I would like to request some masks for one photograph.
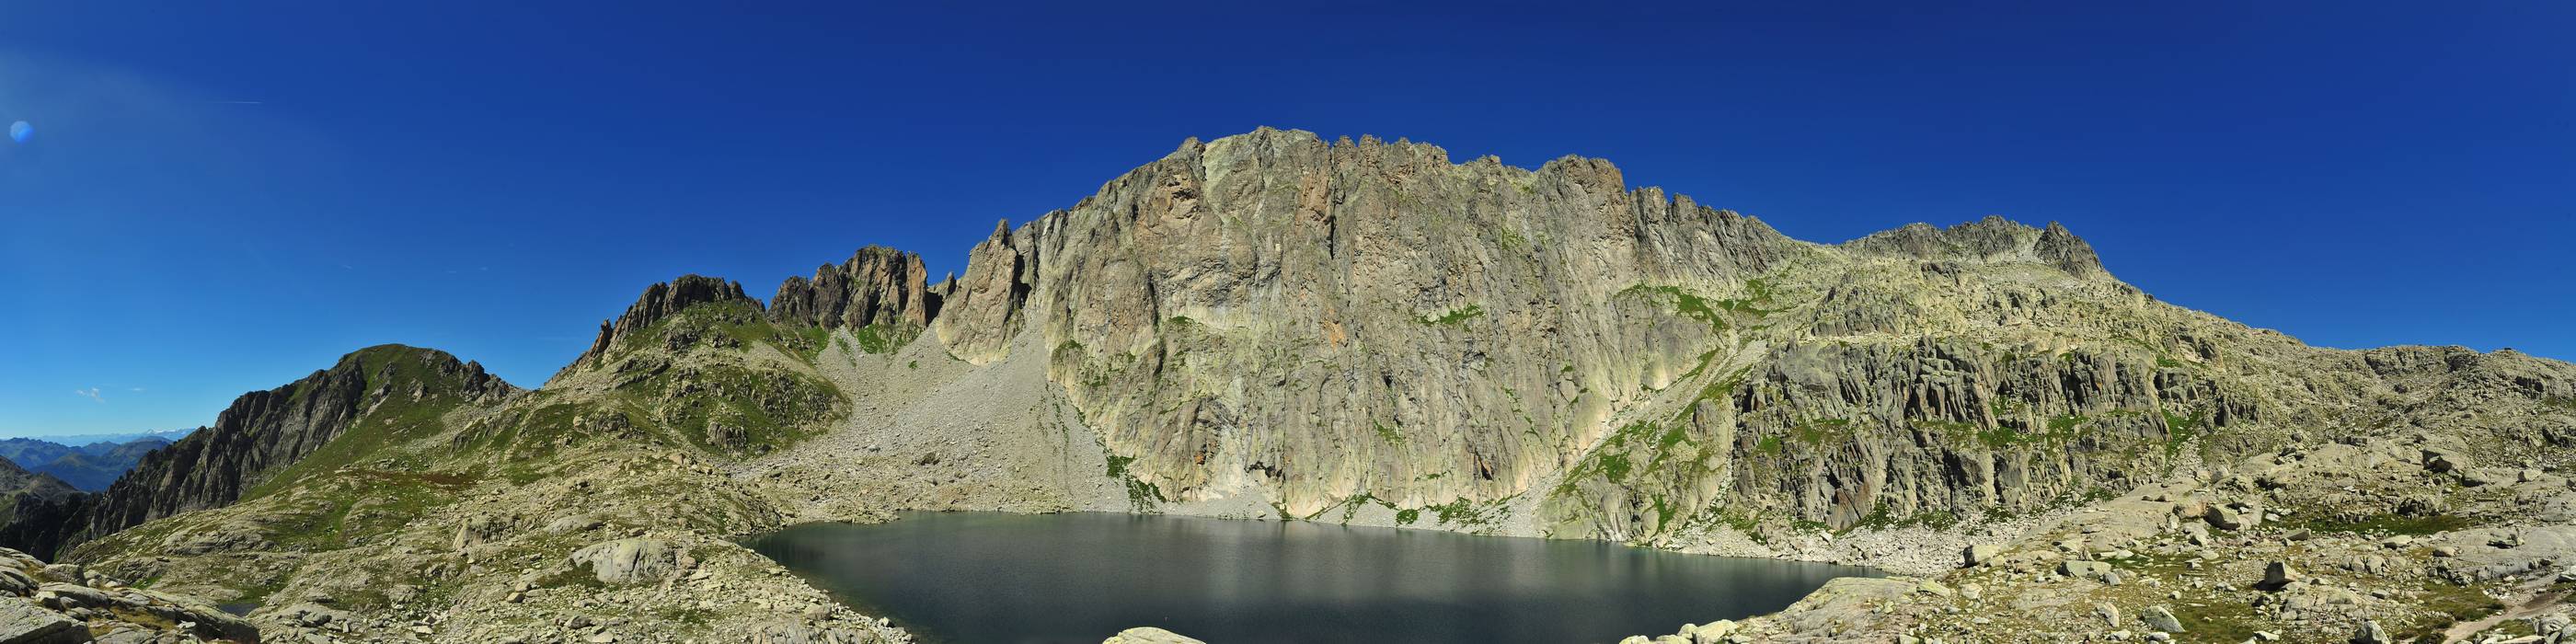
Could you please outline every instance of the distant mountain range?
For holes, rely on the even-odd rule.
[[[0,457],[32,473],[50,475],[82,491],[103,491],[126,471],[131,469],[148,453],[172,443],[192,430],[0,439]]]

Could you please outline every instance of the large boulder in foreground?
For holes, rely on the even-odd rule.
[[[111,641],[211,641],[256,644],[262,639],[257,627],[195,598],[136,588],[78,566],[44,564],[41,560],[12,549],[0,548],[0,644],[74,644],[94,641],[100,635]]]
[[[695,560],[679,548],[660,540],[641,538],[629,538],[595,544],[579,549],[570,555],[570,564],[589,568],[601,583],[613,585],[637,584],[662,580],[694,565]]]

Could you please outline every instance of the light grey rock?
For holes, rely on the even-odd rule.
[[[0,597],[0,644],[77,644],[93,641],[89,631],[81,622],[60,613],[46,609],[26,599],[15,597]]]
[[[2303,577],[2286,562],[2274,561],[2266,564],[2264,576],[2258,587],[2268,589],[2280,589],[2293,582],[2300,581]]]
[[[1180,635],[1163,629],[1151,627],[1141,627],[1124,630],[1104,640],[1103,644],[1206,644],[1200,640]]]
[[[2105,575],[2112,571],[2110,564],[2104,562],[2071,560],[2060,564],[2060,573],[2071,577],[2099,580]]]
[[[1962,550],[1963,567],[1974,567],[1991,562],[2002,553],[2002,547],[1995,544],[1980,543],[1970,545]]]
[[[686,553],[664,541],[644,538],[629,538],[590,545],[576,551],[569,558],[572,565],[589,568],[600,582],[615,585],[636,584],[662,580],[694,564]]]
[[[2183,627],[2176,616],[2167,607],[2159,605],[2144,609],[2139,616],[2142,624],[2156,631],[2170,633],[2185,632]]]

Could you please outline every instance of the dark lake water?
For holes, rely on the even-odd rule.
[[[1127,627],[1156,626],[1216,644],[1375,642],[1577,643],[1614,641],[1625,635],[1671,633],[1680,626],[1777,611],[1834,577],[1877,575],[1864,567],[1679,554],[1595,542],[1473,536],[1433,531],[1113,514],[908,513],[899,521],[874,525],[814,524],[795,526],[745,543],[868,613],[890,617],[930,641],[962,644],[1095,643]]]

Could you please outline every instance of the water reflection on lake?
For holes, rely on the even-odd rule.
[[[1473,536],[1434,531],[1114,514],[908,513],[901,520],[879,525],[808,524],[753,539],[746,544],[871,614],[891,617],[931,641],[977,644],[1078,642],[1093,644],[1126,627],[1157,626],[1217,644],[1288,642],[1423,642],[1538,643],[1607,642],[1631,634],[1671,633],[1681,625],[1776,611],[1834,577],[1877,574],[1865,568],[1809,563],[1677,554],[1595,542]]]

